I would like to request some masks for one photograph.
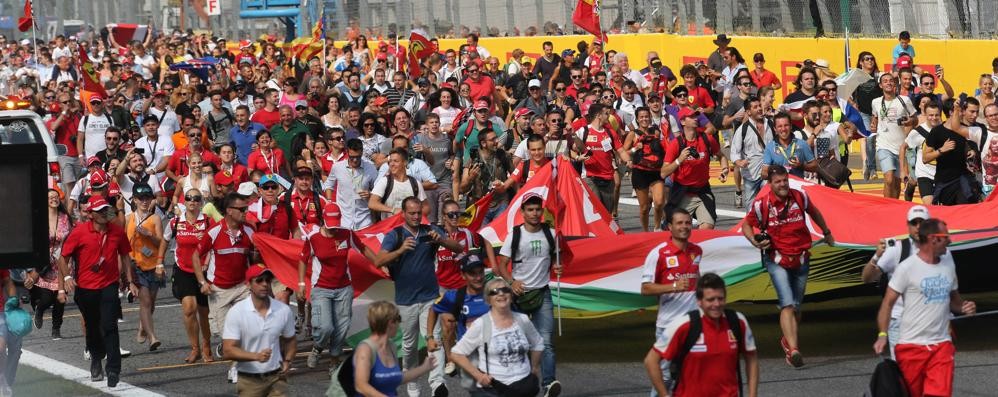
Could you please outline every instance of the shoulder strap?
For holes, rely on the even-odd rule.
[[[521,183],[525,183],[527,181],[530,165],[531,158],[527,158],[522,161],[522,165],[520,178],[519,178]]]
[[[899,259],[899,263],[909,257],[911,253],[912,246],[910,238],[906,238],[901,241],[901,251]]]
[[[418,191],[419,193],[418,183],[414,177],[410,176],[408,176],[409,183],[412,190],[413,197],[419,198]]]
[[[553,264],[555,257],[557,248],[556,243],[549,224],[545,222],[541,224],[541,228],[549,245],[549,254],[551,258],[551,263],[549,266]]]
[[[490,373],[488,358],[488,346],[492,336],[493,324],[490,313],[486,312],[482,317],[483,337],[483,341],[484,349],[483,347],[485,366],[486,364],[486,374]]]
[[[759,202],[760,219],[759,228],[761,232],[765,232],[768,226],[768,221],[771,203],[770,202],[768,194],[764,199]]]
[[[394,177],[390,174],[392,173],[387,173],[385,176],[387,179],[386,187],[384,195],[382,198],[383,203],[386,202],[392,191],[394,186]]]
[[[915,129],[923,138],[923,139],[927,139],[929,135],[929,131],[927,131],[920,125],[918,126],[916,126]]]
[[[466,298],[467,293],[466,288],[459,288],[456,292],[455,300],[454,304],[449,312],[457,319],[461,315]]]
[[[699,136],[701,140],[704,144],[705,146],[706,156],[709,162],[710,157],[712,156],[711,147],[709,140],[706,134],[707,133],[698,133]]]
[[[739,357],[737,350],[741,348],[743,341],[743,331],[740,320],[736,311],[729,309],[724,310],[730,331],[734,334],[737,348],[735,357],[736,369],[737,367],[736,373],[738,374],[739,396],[742,396],[742,382]]]
[[[670,369],[672,373],[675,386],[678,386],[680,379],[682,365],[685,358],[696,342],[702,332],[702,325],[699,310],[692,310],[687,313],[690,319],[688,330],[686,337],[681,348],[672,362],[673,364]]]
[[[510,262],[514,264],[520,262],[517,258],[517,252],[519,247],[519,243],[521,238],[521,234],[520,225],[514,226],[512,231],[511,250]]]
[[[588,136],[590,132],[590,128],[589,125],[585,125],[587,126],[584,126],[584,130],[582,138],[582,142],[583,148],[585,148]]]

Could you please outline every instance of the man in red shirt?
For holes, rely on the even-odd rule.
[[[614,193],[614,160],[619,158],[620,143],[606,126],[613,109],[598,103],[590,106],[586,118],[590,123],[576,130],[576,149],[584,161],[583,165],[582,176],[591,190],[596,193],[601,203],[611,213],[616,205]]]
[[[125,231],[112,222],[116,216],[114,209],[103,196],[95,195],[88,200],[91,221],[78,225],[67,237],[63,244],[59,266],[63,286],[59,292],[59,300],[65,302],[67,293],[75,292],[74,300],[80,309],[86,328],[86,346],[91,355],[91,382],[98,382],[104,379],[106,369],[108,387],[116,387],[121,370],[121,354],[117,320],[120,312],[119,277],[123,269],[132,293],[137,296],[138,290],[133,278],[132,263],[127,256],[131,250]],[[74,273],[67,264],[71,258],[77,265]],[[102,360],[107,357],[106,367],[102,367]]]
[[[664,179],[672,175],[673,184],[666,205],[666,213],[672,207],[684,208],[698,219],[700,229],[713,229],[716,218],[716,203],[709,182],[710,157],[715,156],[720,160],[721,156],[718,142],[713,136],[697,131],[699,113],[687,107],[680,109],[678,116],[683,132],[675,139],[668,142],[661,175]],[[720,182],[724,182],[723,174]]]
[[[668,395],[665,383],[660,375],[660,360],[675,361],[680,367],[672,397],[698,396],[714,396],[733,397],[742,395],[739,356],[744,359],[748,381],[748,397],[758,396],[759,370],[754,336],[744,315],[732,310],[726,310],[726,287],[723,279],[715,273],[706,273],[698,279],[695,292],[698,309],[674,318],[669,324],[665,332],[668,340],[659,339],[643,360],[655,391],[662,396]],[[692,346],[687,345],[688,334],[699,329],[699,335]]]
[[[252,237],[254,232],[244,221],[248,207],[245,197],[230,192],[225,198],[222,220],[205,233],[198,245],[198,253],[192,256],[192,266],[202,292],[208,296],[209,312],[209,324],[213,334],[220,335],[224,329],[225,317],[233,305],[248,296],[249,292],[245,283],[245,274],[253,255]],[[234,366],[229,371],[229,381],[236,382]],[[206,258],[203,264],[201,258]]]
[[[166,175],[171,179],[176,181],[181,177],[188,175],[188,166],[187,161],[189,153],[196,152],[201,155],[203,165],[212,164],[218,169],[219,163],[219,159],[214,152],[204,147],[201,140],[197,138],[201,137],[201,130],[195,126],[186,131],[189,143],[185,148],[176,150],[169,160],[166,171]]]
[[[281,188],[275,176],[271,175],[263,175],[258,184],[260,196],[259,200],[250,204],[245,219],[246,224],[254,228],[256,232],[271,234],[276,237],[287,240],[297,236],[298,229],[294,223],[294,216],[287,203],[279,199],[279,192]]]
[[[278,109],[279,95],[278,90],[272,88],[268,88],[263,95],[265,102],[263,109],[257,109],[250,117],[250,121],[260,123],[268,130],[273,126],[277,124],[282,120]]]
[[[743,234],[751,244],[764,251],[762,258],[763,264],[769,274],[778,298],[780,309],[780,323],[783,336],[780,341],[786,355],[786,362],[797,369],[804,365],[798,342],[798,328],[800,320],[800,308],[805,289],[809,266],[809,250],[813,245],[805,214],[810,215],[812,222],[822,230],[825,242],[830,246],[834,245],[834,239],[821,214],[811,203],[808,196],[802,191],[790,188],[786,167],[773,167],[767,177],[771,189],[768,195],[757,197],[750,207],[742,227]],[[754,232],[753,227],[760,229],[759,235]]]
[[[583,77],[582,69],[577,66],[570,69],[570,74],[571,84],[566,89],[566,95],[571,97],[577,101],[579,101],[578,94],[581,91],[589,91],[589,84]]]
[[[524,184],[541,168],[552,160],[545,155],[545,148],[546,144],[543,136],[536,134],[530,134],[527,140],[527,146],[529,155],[529,159],[519,163],[504,183],[496,186],[496,191],[500,193],[504,192],[511,188],[519,188]]]
[[[491,77],[483,73],[481,69],[483,63],[480,59],[476,59],[468,64],[465,69],[465,75],[468,77],[463,81],[470,87],[470,98],[476,101],[483,97],[487,98],[491,103],[495,103],[501,99],[496,96],[495,84]]]
[[[764,68],[765,60],[762,53],[756,53],[753,58],[755,69],[751,71],[750,75],[755,86],[759,88],[766,87],[771,87],[775,90],[782,88],[782,84],[776,75],[771,71]]]
[[[321,195],[317,193],[313,190],[313,170],[307,166],[302,160],[299,160],[294,179],[294,185],[291,192],[290,203],[294,220],[292,226],[295,230],[310,231],[314,230],[320,223],[321,209],[327,204],[327,200]],[[282,195],[281,201],[285,201]]]

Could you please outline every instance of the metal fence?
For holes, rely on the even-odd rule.
[[[687,35],[726,33],[742,35],[785,36],[814,36],[821,30],[827,36],[841,36],[847,29],[851,35],[870,37],[894,36],[904,29],[919,37],[993,38],[998,28],[998,0],[601,0],[600,5],[604,29],[612,33],[629,32],[664,32]],[[301,0],[309,8],[318,5],[333,37],[342,37],[348,26],[358,26],[370,36],[386,35],[391,32],[403,33],[413,27],[422,27],[435,36],[463,36],[473,31],[486,36],[554,35],[576,32],[570,18],[578,0]],[[218,35],[230,37],[254,37],[267,33],[283,36],[284,27],[276,18],[244,19],[239,18],[239,0],[220,0],[223,15],[201,20],[191,8],[191,0],[33,0],[42,32],[55,31],[61,21],[83,20],[85,24],[100,27],[110,22],[145,23],[170,30],[182,27],[193,29],[210,29]],[[24,0],[0,0],[0,15],[19,16]],[[309,26],[319,17],[303,11],[302,20]],[[7,27],[0,30],[20,35]],[[180,4],[186,7],[181,20]]]

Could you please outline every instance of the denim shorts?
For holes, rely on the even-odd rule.
[[[146,271],[136,270],[136,281],[140,286],[145,287],[152,289],[156,289],[160,288],[165,287],[165,277],[161,279],[156,274],[155,268],[154,270]]]
[[[774,262],[768,255],[763,257],[764,267],[769,274],[778,299],[780,308],[793,307],[797,310],[799,310],[805,291],[806,283],[809,270],[809,259],[804,261],[798,269],[790,270],[782,267]]]
[[[881,171],[885,173],[893,171],[897,171],[899,168],[899,156],[885,149],[878,149],[876,152],[877,163],[879,166]]]

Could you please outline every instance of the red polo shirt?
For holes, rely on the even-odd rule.
[[[698,158],[687,157],[672,175],[674,181],[682,185],[693,187],[703,187],[708,185],[709,181],[709,173],[710,159],[708,155],[708,148],[703,139],[699,135],[704,133],[697,132],[698,136],[693,141],[686,141],[686,147],[691,147],[695,149],[699,155]],[[671,140],[666,145],[665,163],[673,162],[679,157],[680,145],[680,141],[686,139],[681,136]],[[710,146],[709,154],[713,155],[719,153],[720,149],[718,142],[710,135],[707,135],[707,140]]]
[[[461,271],[457,258],[458,254],[448,249],[441,245],[438,249],[436,256],[437,260],[436,276],[440,287],[448,289],[455,289],[464,288],[466,283],[461,276]],[[472,232],[466,228],[460,228],[456,231],[448,234],[448,238],[456,240],[463,248],[459,254],[467,253],[471,247],[482,247],[482,239],[480,235]]]
[[[228,289],[245,282],[245,273],[249,265],[250,253],[253,247],[252,236],[254,232],[249,226],[243,225],[237,231],[230,231],[224,220],[205,232],[198,245],[198,251],[202,257],[206,257],[207,267],[206,278],[219,288]]]
[[[738,313],[743,336],[740,346],[724,315],[717,321],[708,318],[701,310],[702,333],[685,357],[682,367],[678,385],[674,393],[675,397],[696,396],[729,396],[734,397],[739,395],[738,365],[737,360],[740,352],[754,352],[756,348],[752,331],[743,315]],[[656,341],[654,348],[664,360],[674,360],[685,343],[690,328],[689,315],[678,316],[666,327],[667,343],[662,340]]]
[[[761,219],[765,217],[768,221],[767,232],[772,240],[773,252],[787,258],[801,256],[811,248],[812,238],[806,223],[806,211],[810,205],[809,197],[802,191],[790,188],[790,196],[787,200],[781,200],[771,191],[765,196],[759,197],[752,203],[751,208],[746,215],[745,221],[754,227],[758,228]],[[763,214],[763,206],[768,206],[768,217]],[[775,258],[776,263],[780,263],[779,258]]]
[[[78,288],[97,290],[119,282],[119,261],[120,255],[127,255],[132,251],[125,232],[120,226],[110,223],[106,224],[107,230],[102,233],[94,230],[92,222],[85,222],[72,230],[63,244],[62,254],[65,259],[73,259],[76,263],[76,280]],[[93,271],[97,265],[97,272]]]
[[[313,225],[317,225],[320,223],[319,218],[319,212],[318,208],[324,207],[327,202],[321,194],[317,194],[311,191],[302,195],[296,188],[292,193],[291,198],[291,203],[292,215],[294,216],[296,224]],[[318,204],[315,201],[317,196],[319,200]]]
[[[698,108],[706,108],[716,106],[709,92],[704,87],[696,87],[688,91],[687,99],[691,107],[695,109]]]
[[[279,199],[276,204],[265,204],[262,198],[249,205],[246,215],[246,223],[254,228],[257,232],[270,234],[281,239],[291,239],[293,232],[293,227],[297,227],[293,219],[295,215],[285,208],[288,204]]]
[[[209,228],[209,219],[202,214],[199,214],[197,220],[192,223],[187,221],[185,216],[175,218],[168,223],[163,235],[164,240],[176,239],[175,261],[179,268],[188,273],[193,273],[192,256],[197,250],[200,242]],[[203,264],[205,258],[201,258]]]
[[[230,176],[234,182],[234,186],[238,187],[238,185],[249,180],[247,169],[245,166],[235,163],[230,170],[222,170],[218,171],[215,175],[215,180],[219,181],[221,176],[227,177],[220,180],[226,179]]]
[[[80,123],[82,116],[78,112],[67,116],[59,126],[54,131],[54,143],[59,144],[64,144],[67,148],[66,156],[75,158],[79,155],[74,138],[78,133],[77,129]],[[57,117],[54,117],[46,123],[46,127],[52,130],[51,126],[54,124]]]
[[[584,143],[586,149],[590,151],[590,158],[585,161],[584,166],[585,176],[598,179],[607,180],[612,180],[614,171],[613,165],[614,153],[619,147],[619,141],[611,134],[611,130],[605,126],[599,130],[592,128],[587,125],[575,131],[576,136],[581,140],[585,134],[586,139]],[[588,136],[585,132],[588,127]]]
[[[269,130],[273,126],[280,122],[280,115],[278,110],[276,109],[273,111],[269,111],[264,108],[260,108],[262,109],[258,109],[251,115],[250,120],[261,124]]]
[[[464,80],[464,83],[468,84],[470,88],[470,98],[475,101],[482,97],[486,97],[491,100],[495,91],[495,84],[491,77],[485,75],[480,72],[480,77],[477,82],[469,78]]]
[[[538,170],[547,164],[551,160],[545,157],[540,164],[535,164],[535,162],[528,158],[529,159],[522,160],[528,164],[529,164],[526,175],[521,175],[524,168],[523,164],[519,164],[516,168],[512,173],[511,176],[515,177],[522,184],[527,182],[536,172]]]
[[[299,255],[299,260],[311,266],[311,277],[310,284],[313,288],[336,289],[349,286],[351,282],[347,260],[350,249],[358,249],[359,244],[348,229],[334,229],[333,237],[327,237],[317,230],[308,236]]]
[[[178,149],[170,159],[167,166],[169,170],[179,177],[180,176],[186,176],[189,170],[187,164],[190,147],[182,149]],[[201,153],[202,160],[202,164],[210,163],[215,165],[216,169],[220,163],[219,158],[210,150],[202,149]]]

